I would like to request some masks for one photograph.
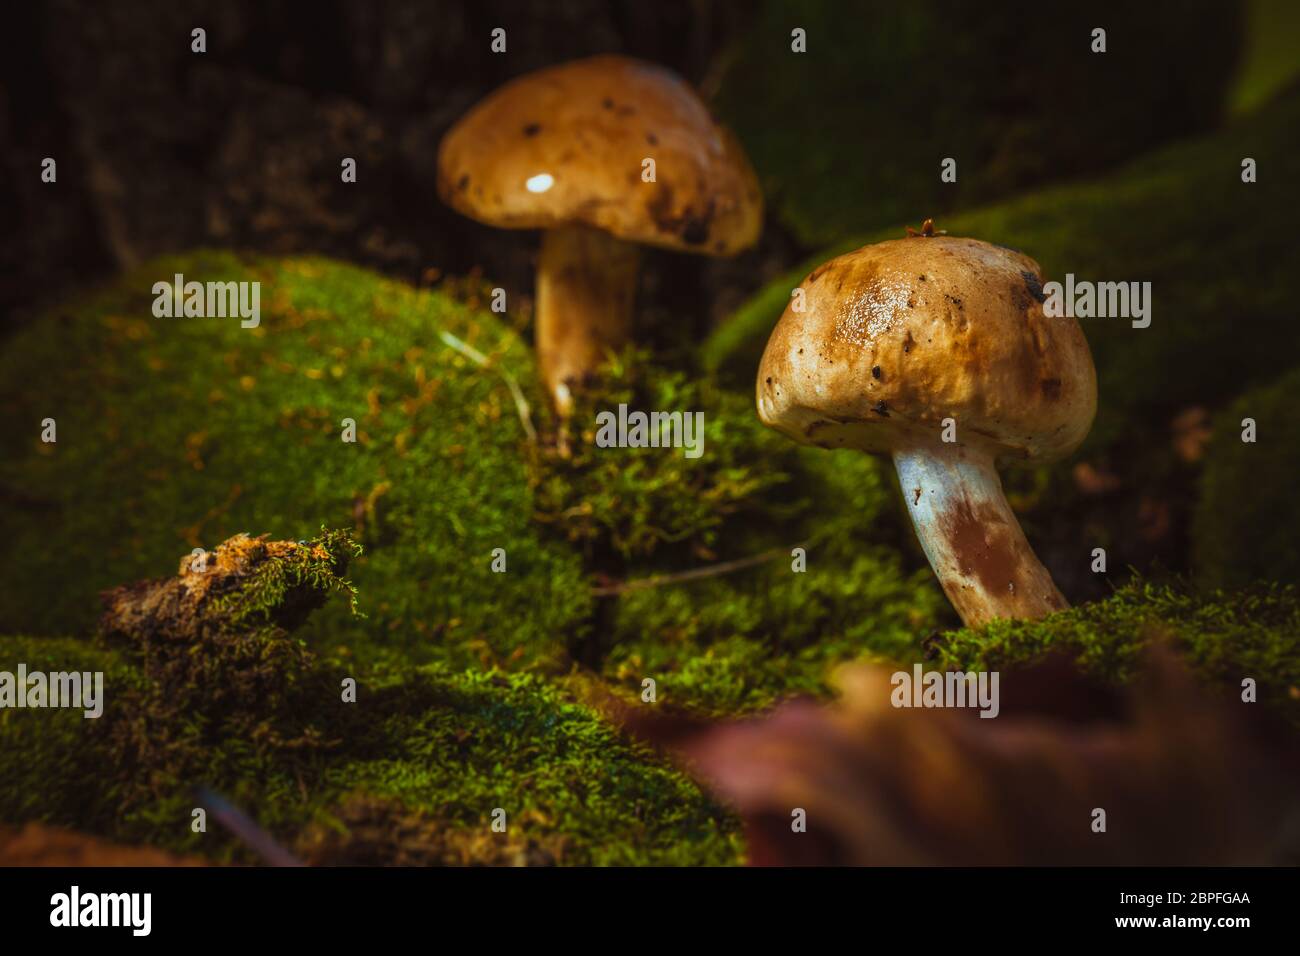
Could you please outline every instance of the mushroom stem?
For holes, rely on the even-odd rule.
[[[537,297],[536,345],[543,382],[561,416],[568,418],[572,408],[572,393],[593,375],[611,352],[619,350],[630,338],[638,262],[638,248],[596,229],[576,224],[547,230],[543,238],[536,285]]]
[[[948,598],[967,626],[978,626],[997,618],[1037,619],[1069,606],[1032,550],[1004,496],[991,454],[973,446],[946,445],[916,446],[894,452],[893,456],[904,496],[920,543]]]

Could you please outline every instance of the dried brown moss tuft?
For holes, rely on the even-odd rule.
[[[269,541],[266,536],[235,535],[201,558],[190,554],[181,560],[177,576],[127,585],[105,592],[100,636],[138,664],[146,680],[131,691],[115,710],[108,729],[116,758],[137,770],[124,790],[126,803],[204,778],[221,743],[235,738],[256,752],[328,748],[334,743],[309,715],[320,712],[319,701],[338,693],[339,682],[330,672],[317,666],[314,654],[291,632],[334,594],[347,595],[355,611],[355,590],[341,574],[360,549],[346,532],[324,530],[310,542]]]

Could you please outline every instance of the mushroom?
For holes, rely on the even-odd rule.
[[[598,56],[537,71],[513,80],[481,101],[446,134],[439,149],[438,186],[442,200],[469,218],[500,228],[544,230],[536,283],[537,307],[536,339],[542,378],[562,416],[571,411],[572,389],[587,380],[611,352],[629,342],[640,243],[679,251],[730,257],[755,242],[761,227],[762,199],[754,172],[734,137],[714,122],[705,106],[684,81],[661,67],[618,56]]]
[[[1096,410],[1096,376],[1086,339],[1074,318],[1044,316],[1041,267],[1017,251],[976,240],[936,235],[930,222],[914,237],[865,246],[819,266],[804,279],[768,341],[757,376],[757,406],[761,421],[803,444],[891,454],[919,541],[952,604],[969,627],[997,618],[1038,618],[1069,606],[1030,547],[1003,494],[995,464],[1006,461],[1052,461],[1073,452],[1087,434]]]

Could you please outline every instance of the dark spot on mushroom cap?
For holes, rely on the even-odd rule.
[[[1015,308],[1022,312],[1028,312],[1034,307],[1034,298],[1027,285],[1013,285],[1010,290],[1010,294]]]
[[[653,196],[647,203],[646,207],[652,218],[666,231],[676,231],[669,228],[666,223],[672,222],[673,188],[667,181],[655,183]]]
[[[646,138],[647,142],[651,145],[658,145],[658,140],[657,136],[653,133],[647,133]]]
[[[673,207],[674,191],[668,182],[659,182],[654,195],[646,205],[647,211],[662,232],[679,235],[684,243],[691,245],[703,245],[708,241],[715,212],[715,206],[712,199],[701,212],[688,207],[680,214],[674,214]]]
[[[614,103],[612,99],[606,96],[602,101],[603,108],[608,109],[614,109]]]
[[[708,219],[687,217],[681,233],[683,240],[689,244],[698,245],[707,242],[709,233],[710,224]]]
[[[530,137],[536,136],[540,132],[541,128],[540,124],[535,122],[527,124],[523,128],[523,136]]]
[[[457,189],[460,191],[464,191],[468,186],[470,182],[470,178],[469,174],[463,174],[457,182]]]
[[[1051,401],[1055,401],[1059,400],[1062,390],[1062,381],[1058,378],[1049,378],[1041,380],[1040,384],[1044,397]]]
[[[1021,275],[1030,294],[1037,302],[1041,303],[1045,301],[1046,297],[1041,283],[1036,275],[1028,271],[1022,271]]]
[[[911,348],[915,343],[910,331],[909,329],[906,334],[903,347],[904,354],[910,353]]]
[[[878,364],[872,367],[872,372],[873,378],[878,380],[881,378],[882,372],[881,368]]]
[[[888,406],[887,402],[883,400],[880,400],[873,405],[873,411],[884,417],[889,417]]]

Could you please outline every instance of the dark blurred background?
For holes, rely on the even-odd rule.
[[[435,197],[435,154],[440,135],[475,101],[510,77],[567,59],[613,50],[669,66],[697,85],[744,140],[769,192],[770,215],[761,248],[732,263],[652,253],[642,284],[647,309],[665,308],[714,323],[766,279],[838,237],[984,202],[1025,186],[1086,175],[1222,121],[1249,14],[1239,2],[1196,0],[1064,5],[1036,3],[732,2],[705,0],[519,2],[412,0],[225,3],[167,0],[109,4],[56,0],[9,8],[0,48],[0,144],[4,148],[0,307],[7,316],[156,254],[201,245],[333,254],[411,280],[478,270],[515,292],[530,293],[535,236],[488,230],[450,213]],[[941,190],[936,163],[946,155],[962,157],[960,184]],[[1106,57],[1092,56],[1086,38],[1097,24],[1110,33]],[[57,190],[39,182],[40,161],[47,155],[59,161]],[[359,183],[345,187],[338,179],[343,156],[358,159]],[[807,30],[809,53],[790,55],[790,30]],[[508,54],[490,53],[490,32],[507,29]],[[207,53],[190,52],[190,30],[207,29]]]
[[[612,4],[603,0],[542,4],[502,2],[205,2],[167,0],[116,4],[61,2],[17,6],[8,13],[0,59],[3,81],[0,127],[7,173],[0,194],[5,230],[0,303],[7,311],[64,293],[68,284],[92,280],[165,251],[214,244],[274,252],[319,251],[415,280],[432,264],[446,274],[481,268],[508,286],[530,293],[533,237],[481,228],[443,208],[436,196],[436,149],[442,133],[475,101],[513,75],[599,51],[622,51],[668,65],[696,82],[705,77],[748,20],[747,5],[686,2]],[[44,156],[59,160],[57,193],[38,180]],[[345,155],[358,159],[358,185],[341,185],[338,166]],[[508,31],[508,54],[490,53],[490,32],[499,25]],[[191,53],[190,30],[206,28],[208,53]]]

